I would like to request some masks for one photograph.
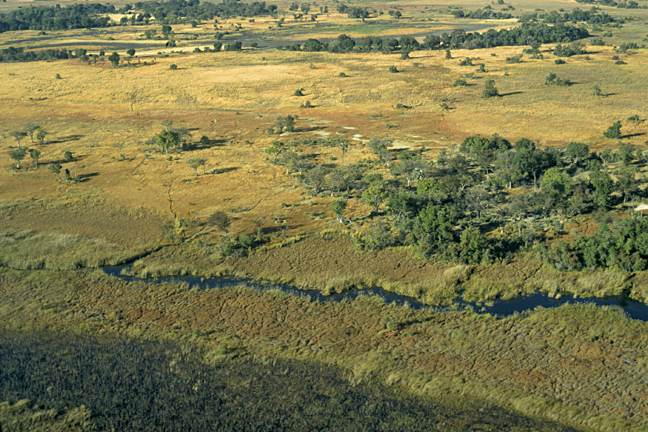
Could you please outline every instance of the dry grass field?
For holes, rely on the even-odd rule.
[[[107,62],[91,66],[76,59],[47,62],[1,64],[2,129],[5,135],[2,153],[7,169],[10,165],[9,154],[17,143],[9,134],[30,124],[38,124],[49,133],[43,146],[24,138],[22,144],[41,150],[40,168],[17,171],[6,169],[1,172],[0,200],[7,201],[43,199],[58,200],[73,189],[91,194],[103,202],[128,210],[144,207],[166,217],[204,218],[216,210],[229,211],[236,220],[230,231],[238,234],[250,230],[249,221],[260,216],[290,219],[291,233],[296,234],[321,228],[325,222],[307,217],[313,209],[326,213],[328,198],[308,199],[303,188],[280,168],[267,163],[264,150],[276,137],[265,133],[278,115],[297,115],[297,131],[284,138],[345,137],[352,145],[344,160],[347,164],[374,157],[365,144],[372,137],[389,138],[400,148],[439,150],[451,148],[470,134],[499,134],[512,140],[527,137],[547,145],[562,145],[573,140],[589,143],[596,149],[616,145],[601,135],[612,122],[644,114],[647,51],[639,49],[622,56],[626,65],[615,65],[611,47],[588,47],[588,55],[569,58],[565,65],[554,65],[554,56],[546,53],[544,61],[524,57],[520,64],[506,64],[505,58],[522,52],[522,47],[453,52],[453,59],[445,60],[443,52],[415,51],[408,60],[380,54],[344,54],[256,51],[140,56],[129,66],[114,68]],[[195,143],[204,135],[212,141],[209,148],[170,155],[162,154],[150,140],[163,129],[164,119],[191,131],[189,141]],[[62,165],[83,178],[80,184],[60,184],[44,165],[53,161],[63,161],[63,152],[71,151],[76,158]],[[335,148],[317,148],[313,157],[331,166],[341,165],[341,152]],[[641,148],[646,138],[644,123],[624,123],[624,133],[636,135],[629,140]],[[570,87],[546,86],[543,81],[551,71],[576,83]],[[482,99],[483,81],[493,78],[503,98]],[[186,161],[196,157],[206,159],[205,175],[195,176]],[[460,58],[479,58],[472,63],[485,63],[486,73],[475,73],[476,66],[458,66]],[[454,80],[472,72],[468,87],[452,87]],[[606,96],[593,97],[593,85],[599,85]],[[396,65],[400,73],[388,73],[389,66]],[[300,107],[308,99],[314,108]],[[292,95],[303,87],[305,96]],[[282,204],[305,204],[286,209]],[[439,107],[446,100],[450,110]]]

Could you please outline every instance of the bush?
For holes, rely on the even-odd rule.
[[[177,69],[177,65],[175,64],[171,64],[170,67],[171,70],[175,70]]]
[[[565,64],[566,62],[564,60],[560,59],[557,59],[553,62],[557,65]]]
[[[395,68],[397,67],[392,65],[392,66],[389,67],[389,72],[392,73],[397,73],[399,72],[397,68]]]

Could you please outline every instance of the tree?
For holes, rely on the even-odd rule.
[[[116,52],[112,52],[114,53],[110,55],[108,59],[111,63],[113,67],[114,67],[118,66],[120,58],[119,54]]]
[[[592,184],[595,190],[594,201],[597,206],[604,209],[609,203],[610,199],[610,195],[613,191],[613,182],[609,175],[605,172],[600,170],[592,170],[589,175],[591,184]]]
[[[318,165],[306,172],[304,180],[308,184],[312,187],[315,195],[319,194],[323,187],[326,183],[326,178],[327,170],[324,166]]]
[[[59,163],[50,163],[49,166],[50,171],[55,174],[57,175],[58,180],[60,180],[60,174],[62,167]]]
[[[479,218],[481,218],[481,214],[483,210],[487,208],[491,199],[490,194],[481,186],[475,186],[467,189],[465,196],[465,202],[468,208],[476,212],[477,212]]]
[[[589,146],[583,143],[577,142],[571,142],[565,149],[564,154],[576,165],[578,165],[580,161],[588,158],[590,154],[590,150]]]
[[[16,162],[16,168],[20,170],[20,162],[25,158],[27,151],[25,148],[19,148],[19,149],[12,151],[10,154],[11,159],[15,160]]]
[[[285,144],[279,141],[273,141],[270,146],[265,149],[265,153],[269,154],[274,156],[274,162],[276,163],[279,155],[285,150]]]
[[[621,123],[622,122],[618,121],[608,128],[608,130],[603,133],[604,137],[610,139],[621,139],[622,137],[621,130],[620,132],[621,127]]]
[[[541,181],[541,189],[545,190],[557,195],[561,198],[565,198],[565,199],[573,193],[574,187],[572,180],[568,173],[556,167],[554,167],[547,170]]]
[[[208,224],[217,228],[224,233],[227,234],[227,230],[230,225],[230,218],[224,211],[218,211],[209,216],[208,220]]]
[[[41,128],[39,128],[36,133],[37,134],[37,138],[40,142],[41,145],[45,144],[44,143],[45,138],[48,133],[49,132],[47,132]]]
[[[477,227],[470,225],[461,233],[460,242],[458,247],[460,260],[466,264],[478,264],[482,262],[489,251],[488,240],[485,235],[481,233]]]
[[[30,156],[33,160],[35,164],[36,168],[38,168],[38,161],[41,154],[41,152],[37,149],[33,149],[31,150],[30,151]]]
[[[344,222],[343,214],[345,209],[348,203],[344,200],[338,200],[333,203],[332,208],[333,208],[333,212],[337,219],[340,224],[343,224]]]
[[[391,145],[391,141],[384,139],[378,139],[374,137],[370,140],[368,144],[374,152],[378,157],[381,162],[386,162],[388,167],[391,160],[390,154],[387,147]]]
[[[596,96],[601,96],[603,95],[601,89],[599,85],[594,85],[593,88],[593,95]]]
[[[31,142],[33,145],[34,141],[34,132],[35,132],[40,129],[40,125],[30,124],[25,127],[25,131],[30,137]]]
[[[132,58],[135,55],[136,51],[134,48],[131,48],[127,50],[127,54]]]
[[[617,188],[621,193],[623,197],[623,202],[626,203],[638,189],[635,183],[635,179],[637,171],[636,169],[627,166],[623,166],[619,171],[617,175]]]
[[[344,156],[347,150],[348,150],[349,144],[347,141],[343,140],[341,140],[339,144],[339,146],[342,152],[342,165],[344,165]]]
[[[628,143],[619,143],[618,157],[620,158],[624,165],[628,165],[634,160],[636,148],[632,144]]]
[[[485,87],[483,92],[482,95],[483,98],[488,98],[495,97],[499,96],[498,89],[496,88],[494,80],[487,80],[485,83]]]
[[[18,147],[19,150],[21,147],[21,140],[28,135],[27,134],[27,133],[23,131],[15,131],[10,133],[11,136],[16,139]]]
[[[74,157],[71,151],[65,151],[63,156],[65,161],[69,162],[74,160]]]
[[[203,173],[204,175],[205,165],[205,159],[199,158],[195,158],[193,159],[189,159],[187,163],[190,167],[194,168],[195,172],[195,176],[198,176],[198,169],[201,165],[203,168]]]
[[[381,205],[387,196],[387,191],[385,185],[383,181],[376,181],[371,184],[362,194],[362,198],[365,202],[365,203],[374,208],[374,213],[377,214]]]
[[[173,148],[177,147],[180,143],[180,135],[177,131],[169,130],[165,130],[156,136],[156,141],[160,148],[164,150],[165,153],[168,153],[169,148]]]

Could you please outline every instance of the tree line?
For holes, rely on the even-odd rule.
[[[248,17],[271,15],[276,12],[278,6],[268,5],[264,2],[243,3],[238,0],[227,0],[221,3],[201,3],[197,0],[172,0],[164,2],[139,2],[132,6],[126,5],[118,11],[113,5],[103,5],[99,3],[75,4],[64,7],[58,6],[42,6],[23,8],[0,14],[0,33],[9,31],[28,30],[38,30],[42,31],[63,30],[83,28],[99,28],[117,25],[124,25],[140,23],[147,23],[151,17],[155,17],[156,21],[174,23],[189,20],[210,20],[216,17],[226,18],[235,16]],[[133,14],[130,21],[124,17],[118,24],[111,20],[106,14],[126,13],[133,9],[144,13],[138,14]]]
[[[368,36],[356,40],[346,35],[341,35],[332,41],[324,42],[311,38],[302,44],[296,43],[286,47],[284,49],[294,51],[307,51],[311,52],[324,51],[335,53],[366,52],[379,52],[388,53],[398,51],[456,49],[473,49],[503,46],[522,46],[536,43],[540,44],[562,42],[569,42],[591,37],[586,29],[565,24],[558,24],[551,26],[539,23],[525,23],[520,26],[509,30],[503,29],[498,31],[491,29],[483,33],[476,32],[468,33],[460,28],[448,33],[444,33],[440,36],[430,35],[425,38],[423,43],[419,43],[416,39],[410,36],[404,36],[399,39]]]

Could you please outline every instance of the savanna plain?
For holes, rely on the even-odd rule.
[[[1,431],[230,430],[646,431],[648,427],[648,153],[647,145],[648,1],[425,1],[207,2],[177,0],[141,3],[12,0],[0,3],[0,285],[0,425]],[[543,297],[543,305],[505,314],[492,312],[498,304]]]

